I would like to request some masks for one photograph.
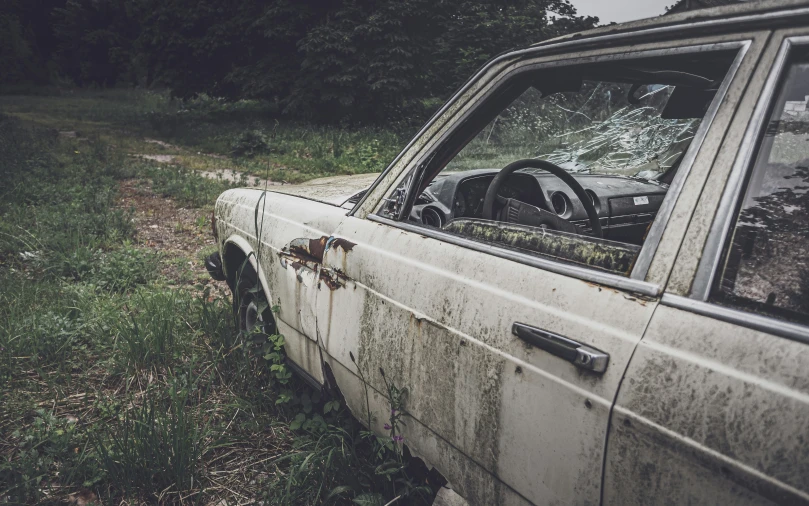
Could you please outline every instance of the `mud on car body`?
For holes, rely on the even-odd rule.
[[[410,451],[438,470],[469,504],[506,504],[809,503],[809,261],[809,110],[809,2],[789,1],[747,3],[597,29],[508,53],[487,64],[442,107],[383,173],[260,190],[229,190],[218,198],[214,217],[222,268],[213,259],[211,271],[235,283],[236,271],[246,258],[268,299],[281,308],[273,323],[286,338],[288,357],[312,384],[338,387],[359,421],[388,409],[380,366],[396,384],[409,387],[405,441]],[[372,429],[383,435],[382,417],[372,418]],[[370,387],[369,407],[360,371]]]

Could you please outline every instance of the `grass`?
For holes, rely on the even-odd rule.
[[[27,94],[0,95],[0,110],[30,124],[35,124],[82,138],[96,138],[127,154],[161,154],[174,156],[173,162],[187,169],[208,171],[235,170],[249,174],[294,183],[325,176],[380,172],[392,160],[414,131],[411,126],[396,124],[387,128],[365,127],[342,128],[310,125],[287,120],[280,122],[275,119],[277,112],[272,104],[251,100],[230,103],[204,96],[185,102],[171,99],[167,93],[144,90],[62,90],[55,88],[30,89]]]
[[[105,98],[68,97],[65,101],[41,97],[53,110],[32,109],[0,117],[0,224],[0,502],[7,504],[60,504],[98,499],[102,504],[233,504],[259,500],[267,504],[385,504],[401,495],[400,504],[422,504],[430,498],[425,476],[388,441],[365,431],[337,400],[324,398],[282,369],[283,339],[243,335],[235,331],[229,295],[205,276],[199,259],[212,250],[205,244],[186,255],[170,255],[147,244],[137,223],[150,219],[152,211],[123,204],[123,189],[130,188],[139,197],[163,200],[178,217],[172,231],[190,237],[208,233],[211,202],[229,184],[201,178],[185,169],[165,170],[126,154],[127,144],[100,132],[81,138],[58,136],[54,131],[79,119],[89,125],[113,124],[112,111],[124,115],[141,110],[114,94]],[[193,206],[192,216],[181,222],[179,206]],[[90,105],[123,102],[118,109]],[[179,270],[173,280],[164,273]],[[34,125],[45,117],[45,127]]]

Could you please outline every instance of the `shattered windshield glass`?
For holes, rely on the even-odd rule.
[[[500,168],[517,159],[537,158],[549,161],[573,173],[621,175],[655,179],[677,164],[687,149],[701,120],[697,118],[678,118],[672,107],[667,108],[676,87],[671,85],[651,84],[637,84],[584,80],[579,90],[555,93],[545,96],[536,88],[529,88],[498,115],[451,161],[446,170],[459,171],[482,168]]]

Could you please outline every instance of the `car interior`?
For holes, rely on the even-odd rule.
[[[529,67],[515,73],[498,86],[454,128],[389,197],[379,211],[380,215],[532,255],[537,255],[628,276],[648,232],[695,135],[735,56],[735,51],[715,51],[609,61],[534,70]]]

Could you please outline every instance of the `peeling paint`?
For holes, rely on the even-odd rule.
[[[356,245],[356,244],[346,239],[340,238],[334,238],[330,243],[330,247],[336,249],[343,249],[343,251],[347,253],[351,251]]]
[[[325,236],[316,239],[300,238],[293,239],[285,249],[291,255],[301,256],[319,263],[322,263],[324,254],[326,250],[327,242],[329,238]]]
[[[336,270],[321,269],[319,279],[332,291],[346,286],[346,282],[350,279],[348,277]]]

